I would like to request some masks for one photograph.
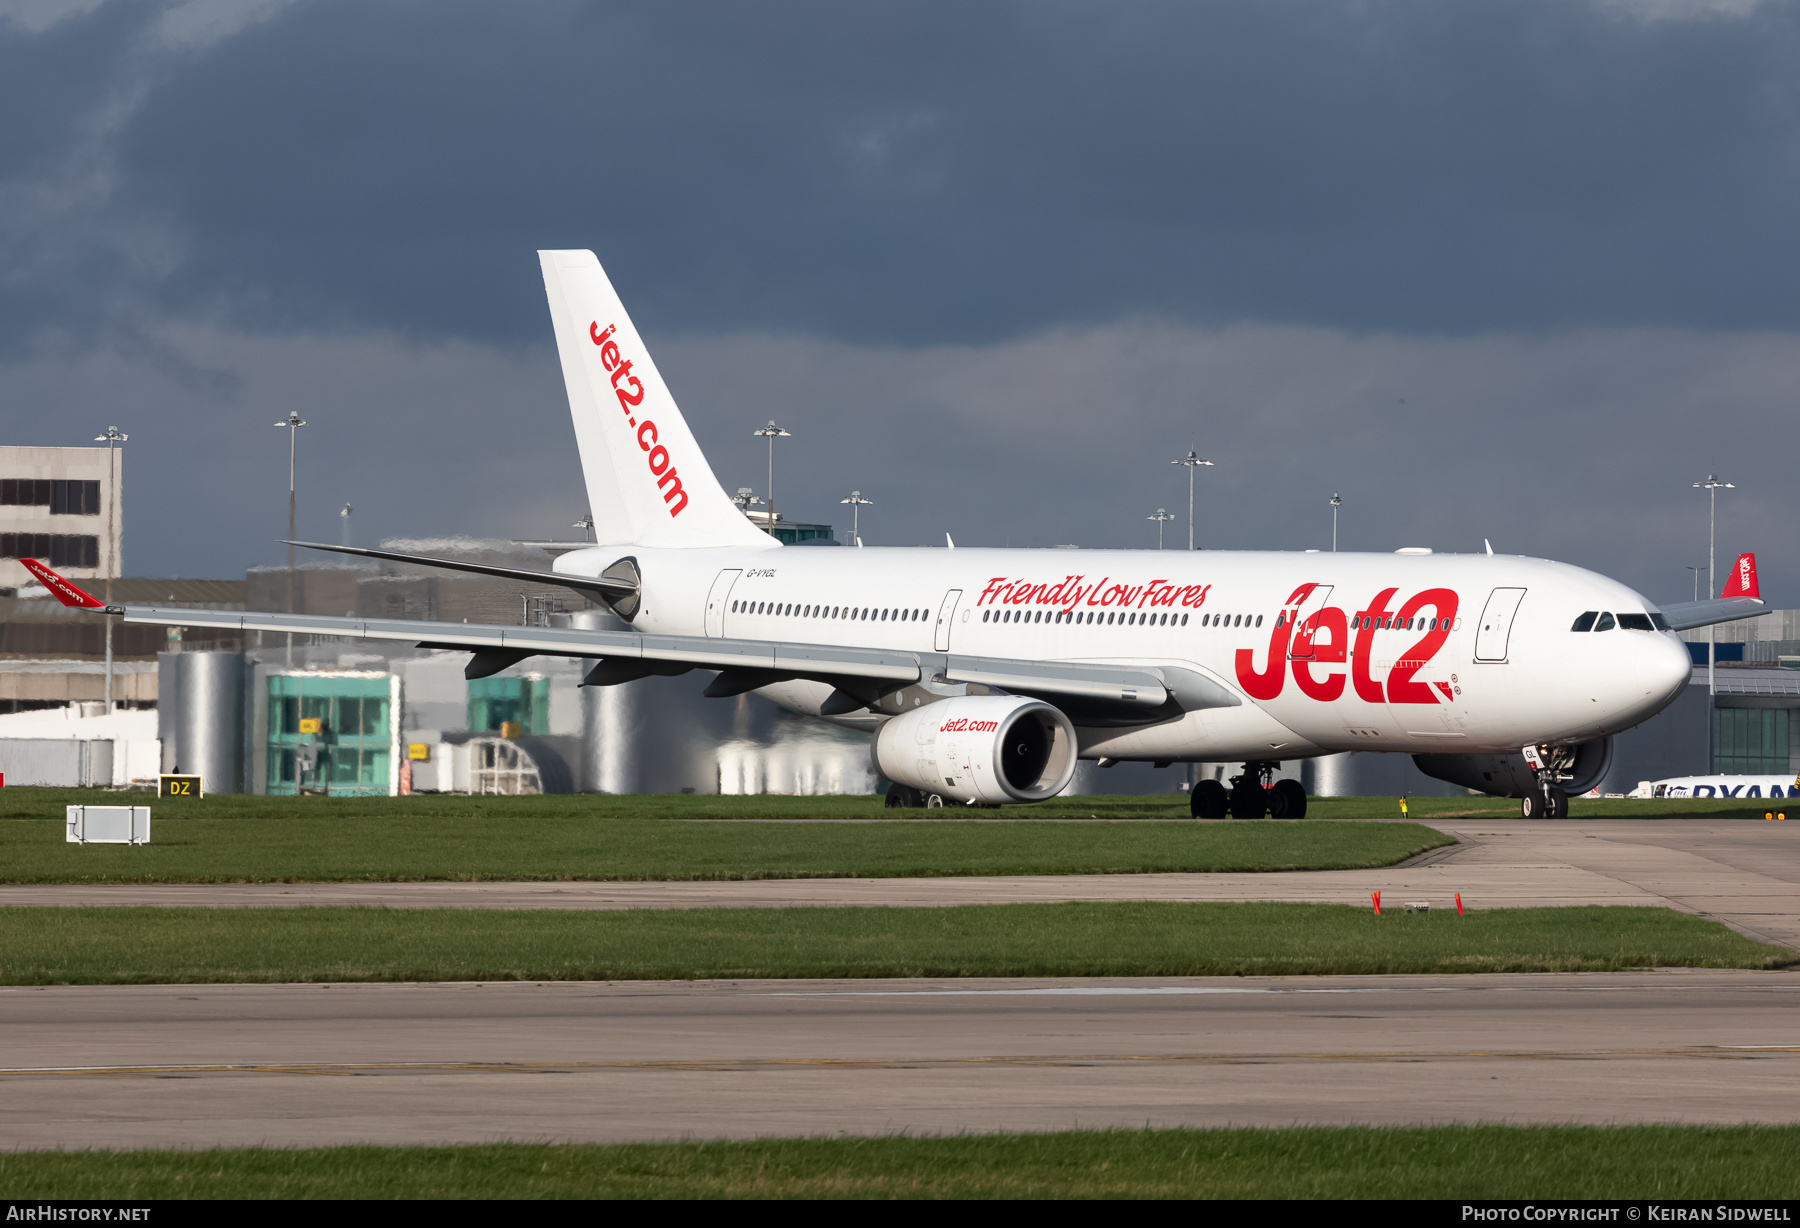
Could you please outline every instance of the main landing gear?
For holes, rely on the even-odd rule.
[[[1217,780],[1208,779],[1196,782],[1190,795],[1190,812],[1195,819],[1221,819],[1227,816],[1238,819],[1299,819],[1305,816],[1308,795],[1298,780],[1288,779],[1270,781],[1280,766],[1276,761],[1252,761],[1245,764],[1243,773],[1229,779],[1230,789]]]
[[[1570,778],[1565,770],[1573,765],[1574,751],[1570,748],[1556,748],[1535,745],[1522,748],[1524,758],[1537,777],[1535,786],[1527,790],[1521,800],[1521,818],[1526,819],[1564,819],[1568,817],[1568,794],[1560,787],[1562,781]]]

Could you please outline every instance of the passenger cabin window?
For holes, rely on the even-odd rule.
[[[1598,615],[1598,611],[1589,611],[1581,614],[1576,618],[1571,628],[1572,632],[1586,633],[1592,631]]]
[[[1596,632],[1602,632],[1614,629],[1615,623],[1613,614],[1609,612],[1600,613],[1598,624],[1594,627]]]
[[[1620,628],[1644,631],[1652,631],[1654,628],[1648,615],[1640,613],[1622,613],[1617,616]]]

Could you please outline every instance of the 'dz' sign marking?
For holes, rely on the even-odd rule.
[[[667,448],[659,443],[657,425],[647,417],[639,423],[636,412],[644,397],[644,389],[639,379],[632,373],[633,361],[622,355],[618,345],[612,338],[617,326],[609,324],[603,331],[595,320],[590,326],[590,340],[599,348],[601,363],[610,374],[612,386],[629,426],[635,428],[638,445],[647,455],[647,463],[672,517],[685,508],[688,500]]]

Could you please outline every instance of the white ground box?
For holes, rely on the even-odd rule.
[[[150,841],[151,808],[142,806],[103,806],[69,805],[66,809],[66,843],[114,843],[145,844]]]

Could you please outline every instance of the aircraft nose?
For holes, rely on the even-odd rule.
[[[1660,701],[1658,708],[1674,701],[1690,683],[1692,676],[1692,658],[1686,644],[1671,633],[1662,633],[1644,638],[1642,649],[1642,680],[1646,689]]]

